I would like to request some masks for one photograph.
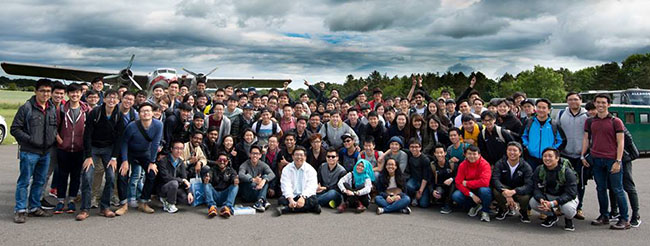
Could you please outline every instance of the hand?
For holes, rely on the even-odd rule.
[[[356,146],[355,148],[357,152],[361,152],[361,150],[359,146]]]
[[[325,88],[325,84],[324,83],[320,83],[319,86],[321,89],[322,90],[326,89]]]
[[[119,170],[120,174],[120,175],[124,176],[128,176],[127,175],[129,171],[129,165],[128,161],[123,161],[121,166]]]
[[[112,168],[112,169],[114,172],[117,168],[117,161],[113,159],[111,159],[108,164],[107,167],[108,168]]]
[[[185,187],[189,188],[191,185],[188,180],[184,179],[182,180],[185,186]]]
[[[195,171],[195,173],[200,174],[202,166],[202,164],[203,163],[197,162],[194,167]]]
[[[235,151],[234,148],[231,152],[231,154],[233,157],[237,156],[237,151]]]
[[[614,174],[619,172],[620,170],[621,165],[620,162],[616,161],[612,166],[611,171],[610,169],[610,173]]]
[[[264,186],[266,184],[266,180],[262,179],[257,185],[255,188],[257,190],[261,190]]]
[[[199,159],[195,156],[193,156],[189,158],[190,165],[191,164],[193,164],[197,162],[198,160]]]
[[[309,82],[308,81],[304,79],[304,85],[309,86]]]
[[[452,184],[453,180],[453,178],[449,178],[443,182],[445,185],[450,186]]]
[[[472,145],[476,144],[475,143],[474,139],[465,139],[465,143],[467,143]]]
[[[423,191],[422,190],[418,190],[416,194],[416,199],[418,199],[418,200],[422,197]]]
[[[412,76],[412,85],[415,86],[417,82],[416,78],[414,77],[416,76]]]
[[[580,160],[582,161],[582,165],[585,167],[590,167],[590,165],[588,161],[585,159]]]
[[[474,88],[474,87],[476,83],[476,78],[475,76],[473,77],[472,78],[470,82],[470,87],[473,88]]]
[[[421,75],[418,77],[418,84],[421,88],[423,80],[423,79]]]
[[[235,184],[233,185],[239,185],[240,182],[238,177],[236,178],[235,178],[233,183]]]
[[[325,189],[326,191],[326,187],[320,186],[318,186],[317,191],[317,193],[320,193],[324,191]]]
[[[368,85],[366,85],[359,90],[362,92],[366,92],[368,89]]]
[[[289,201],[289,208],[295,208],[297,207],[297,203],[292,199],[294,198],[290,198],[288,199]]]
[[[63,141],[61,137],[57,134],[56,136],[56,140],[58,144],[63,144]]]
[[[302,197],[300,197],[297,202],[296,208],[300,208],[304,207],[305,203],[305,199]]]
[[[394,201],[395,202],[401,200],[401,196],[399,195],[395,195],[393,199]]]
[[[389,203],[389,204],[394,202],[395,200],[394,201],[394,196],[388,196],[386,199],[387,203]]]
[[[158,172],[157,165],[155,163],[151,163],[148,165],[147,172],[153,171],[156,176]]]
[[[507,206],[511,208],[515,208],[516,206],[516,204],[513,198],[509,197],[510,198],[506,198],[506,202]]]
[[[516,193],[514,190],[509,190],[507,189],[505,190],[501,193],[505,196],[503,197],[510,198]]]
[[[83,163],[83,170],[84,172],[88,172],[89,168],[92,166],[94,166],[94,161],[93,163],[92,157],[89,157],[85,159]]]
[[[253,182],[251,183],[258,184],[261,182],[261,179],[259,175],[257,176],[253,178],[252,179],[251,181]]]
[[[188,204],[192,204],[194,200],[193,194],[192,193],[188,193]]]
[[[472,195],[472,199],[476,204],[480,204],[481,203],[481,199],[476,195],[474,195],[473,197]]]
[[[283,88],[286,90],[288,88],[289,82],[286,82],[286,80],[283,84]]]
[[[439,199],[441,198],[441,194],[436,190],[433,191],[433,196],[435,199]]]
[[[354,196],[354,193],[352,191],[348,190],[347,189],[344,193],[349,196]]]
[[[449,161],[453,163],[456,163],[460,160],[456,157],[452,157]]]
[[[467,181],[465,180],[463,180],[462,183],[463,186],[467,186]]]

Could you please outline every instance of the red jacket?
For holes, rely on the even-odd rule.
[[[72,119],[72,114],[70,111],[70,107],[69,102],[66,102],[61,109],[57,111],[58,134],[63,140],[62,144],[57,144],[58,148],[67,152],[77,152],[83,150],[83,139],[85,124],[86,114],[90,111],[90,107],[85,102],[80,102],[80,113],[77,119]]]
[[[490,183],[491,175],[491,168],[488,162],[482,157],[478,161],[471,163],[466,159],[459,165],[455,181],[457,189],[462,192],[465,196],[469,196],[470,190],[474,190],[483,187],[489,187]],[[463,181],[467,181],[464,187],[462,183]]]

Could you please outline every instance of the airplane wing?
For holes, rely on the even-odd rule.
[[[98,77],[103,77],[113,75],[112,73],[101,72],[70,68],[48,65],[32,64],[22,63],[2,62],[0,65],[7,74],[16,75],[37,77],[67,80],[74,81],[82,81],[89,82]],[[147,75],[134,75],[134,79],[141,85],[147,85]],[[117,79],[106,79],[105,83],[115,84],[120,81]]]
[[[208,78],[206,88],[223,88],[228,85],[230,85],[236,88],[256,87],[257,88],[282,88],[285,82],[291,83],[291,79],[231,79],[223,78],[225,79]]]

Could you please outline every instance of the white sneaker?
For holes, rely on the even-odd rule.
[[[468,216],[473,217],[477,216],[479,211],[482,209],[482,205],[480,204],[477,205],[477,206],[470,208],[469,213],[468,211]]]
[[[170,205],[165,199],[161,198],[159,198],[159,199],[163,206],[163,210],[167,212],[169,212],[169,205]]]
[[[138,202],[135,200],[131,200],[128,202],[128,206],[132,208],[137,208],[138,206]]]
[[[481,219],[479,220],[486,222],[490,222],[490,217],[488,213],[486,212],[481,212]]]
[[[168,202],[168,206],[166,211],[169,213],[175,213],[179,210],[178,209],[175,205],[176,204],[169,204]]]

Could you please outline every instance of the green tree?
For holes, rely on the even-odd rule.
[[[643,88],[650,88],[650,53],[645,54],[635,54],[630,56],[622,62],[621,73],[625,82],[625,87],[620,89],[624,89],[636,87]]]
[[[546,68],[539,65],[535,66],[533,71],[527,70],[518,74],[516,83],[520,85],[523,91],[527,93],[528,97],[539,98],[547,98],[554,102],[558,102],[562,101],[566,93],[564,87],[564,83],[562,75],[551,68]]]

